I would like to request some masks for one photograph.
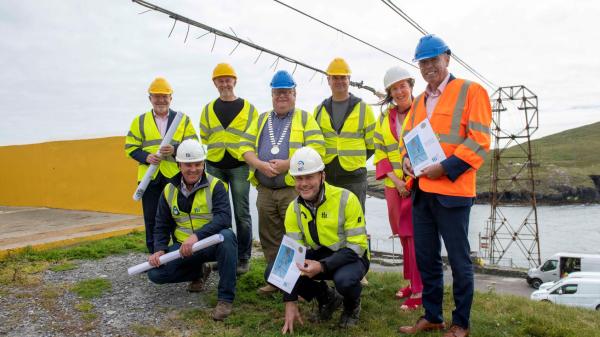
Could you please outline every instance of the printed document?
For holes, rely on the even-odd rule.
[[[424,119],[415,127],[403,137],[404,142],[415,176],[420,176],[425,168],[433,164],[441,162],[446,158],[442,148],[434,132],[428,119]]]
[[[284,236],[270,274],[268,278],[268,282],[288,293],[291,293],[301,273],[296,264],[304,265],[306,250],[306,248],[284,234]]]

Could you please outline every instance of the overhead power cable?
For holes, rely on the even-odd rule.
[[[412,26],[424,35],[430,34],[422,27],[413,19],[401,9],[390,0],[381,0],[381,1],[410,24]],[[481,74],[463,60],[457,55],[453,52],[450,56],[454,59],[468,71],[470,72],[479,79],[486,85],[492,89],[496,89],[498,86],[496,85]]]
[[[294,72],[297,66],[300,66],[312,70],[316,73],[320,73],[326,75],[326,72],[320,69],[261,46],[250,41],[242,39],[235,34],[233,35],[188,18],[143,0],[131,0],[134,2],[151,10],[163,13],[174,19],[173,29],[177,20],[179,21],[204,30],[208,32],[198,37],[199,38],[211,33],[215,35],[215,38],[213,42],[213,50],[217,36],[223,37],[230,40],[237,42],[237,44],[230,54],[234,52],[240,44],[245,45],[259,51],[260,52],[255,62],[256,63],[262,54],[265,53],[275,56],[276,59],[271,66],[271,68],[276,67],[280,59],[287,61],[290,63],[294,64]],[[367,90],[379,97],[381,94],[376,91],[373,87],[363,84],[363,81],[350,81],[350,85],[357,88]],[[173,30],[172,28],[169,37]]]
[[[299,10],[289,5],[278,0],[273,0],[276,2],[292,10],[305,16],[326,26],[336,31],[353,39],[362,43],[383,53],[404,63],[411,67],[418,69],[418,67],[411,63],[412,62],[407,61],[380,48],[355,36],[350,34],[319,19],[306,13]]]

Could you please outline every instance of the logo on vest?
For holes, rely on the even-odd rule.
[[[178,209],[177,206],[173,206],[172,212],[174,213],[172,214],[179,215],[180,213]]]
[[[194,213],[200,213],[200,209],[198,208],[194,208]]]
[[[328,217],[328,213],[326,212],[322,212],[321,214],[321,218],[326,219]]]

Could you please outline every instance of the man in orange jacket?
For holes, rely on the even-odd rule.
[[[403,171],[415,179],[413,187],[413,217],[416,257],[424,288],[422,296],[425,315],[418,320],[414,326],[404,326],[399,329],[401,333],[412,334],[427,330],[445,330],[442,312],[443,294],[443,277],[440,235],[444,241],[453,275],[453,290],[455,309],[452,314],[452,324],[443,337],[461,337],[469,335],[469,323],[473,292],[473,269],[468,238],[469,213],[476,193],[476,172],[482,165],[490,144],[491,107],[488,95],[484,88],[476,83],[454,77],[448,70],[451,52],[445,41],[434,35],[426,35],[420,39],[415,52],[415,57],[423,77],[428,84],[426,90],[414,100],[403,130],[403,136],[427,118],[430,122],[433,130],[437,135],[446,156],[445,160],[427,167],[419,172],[413,172],[410,160],[403,149]]]

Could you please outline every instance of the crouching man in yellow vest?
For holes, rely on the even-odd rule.
[[[338,325],[343,328],[357,325],[361,308],[360,298],[362,290],[360,281],[369,269],[369,254],[366,231],[362,209],[358,198],[348,190],[331,185],[325,182],[324,164],[320,155],[312,148],[302,147],[291,157],[289,173],[295,178],[295,188],[299,195],[287,208],[285,222],[286,234],[301,244],[307,246],[306,259],[303,266],[299,266],[302,273],[291,293],[284,293],[285,311],[285,322],[281,333],[293,332],[294,322],[302,319],[297,305],[297,297],[301,296],[308,301],[316,299],[318,303],[317,310],[311,317],[311,321],[326,321],[332,318],[333,312],[343,304],[343,310]],[[333,280],[335,288],[330,288],[324,280]],[[271,272],[269,266],[266,276]]]
[[[202,269],[204,262],[217,261],[219,267],[218,302],[212,314],[213,320],[223,320],[231,314],[236,287],[237,243],[236,237],[231,228],[231,211],[226,185],[218,179],[204,172],[206,153],[205,149],[197,140],[186,140],[179,145],[176,158],[180,173],[174,176],[166,186],[159,200],[154,231],[154,253],[149,258],[149,263],[156,268],[149,271],[148,276],[151,281],[158,284],[205,280],[207,274]],[[225,241],[193,253],[191,245],[214,234],[221,234]],[[179,250],[182,258],[161,266],[159,259],[164,253]],[[175,242],[169,247],[170,233],[174,233]]]

